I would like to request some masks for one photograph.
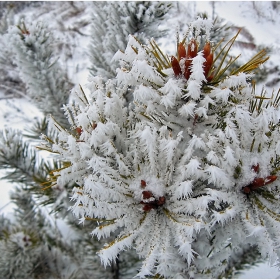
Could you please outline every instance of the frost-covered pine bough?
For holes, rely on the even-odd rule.
[[[35,24],[28,24],[27,27],[23,21],[20,25],[10,27],[8,32],[5,36],[7,41],[11,47],[14,57],[15,62],[19,70],[21,79],[23,80],[27,88],[27,95],[39,108],[45,115],[52,114],[61,123],[66,127],[68,123],[64,115],[62,108],[65,103],[69,101],[69,93],[73,85],[69,80],[66,73],[54,56],[54,39],[53,35],[42,22]]]
[[[278,179],[280,149],[279,136],[279,93],[268,96],[264,90],[258,95],[251,79],[256,68],[268,59],[264,51],[259,52],[250,61],[236,69],[233,58],[228,61],[229,52],[238,34],[218,51],[221,42],[209,42],[212,21],[198,19],[189,25],[187,33],[177,43],[177,54],[170,58],[165,56],[153,40],[146,46],[142,45],[131,35],[125,52],[120,51],[114,56],[121,64],[115,79],[104,80],[100,77],[90,77],[88,87],[90,92],[87,96],[78,88],[75,103],[66,106],[72,130],[68,131],[55,122],[50,122],[59,132],[59,139],[52,144],[52,150],[59,153],[67,163],[64,168],[54,173],[57,184],[75,183],[72,199],[76,204],[70,209],[82,221],[93,220],[93,234],[100,239],[111,236],[115,239],[98,252],[102,262],[106,266],[114,262],[120,252],[132,247],[143,261],[137,276],[143,278],[149,276],[211,278],[223,277],[232,267],[232,263],[245,252],[256,247],[264,259],[268,257],[273,264],[279,257],[279,234],[280,225]],[[127,106],[123,97],[128,90],[133,90],[134,101]]]
[[[162,22],[167,20],[169,12],[172,6],[172,2],[144,1],[110,1],[106,2],[100,1],[95,1],[91,3],[93,12],[92,16],[91,33],[91,43],[89,47],[89,54],[91,62],[90,73],[95,76],[100,75],[105,78],[115,78],[115,71],[118,65],[117,61],[112,61],[114,54],[120,49],[125,49],[127,44],[128,37],[129,33],[134,35],[143,42],[152,37],[156,39],[164,35],[167,31],[159,27]]]

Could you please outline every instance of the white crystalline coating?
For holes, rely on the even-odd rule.
[[[200,101],[200,105],[205,107],[207,109],[209,108],[209,104],[210,104],[214,105],[215,103],[215,102],[212,98],[211,99],[209,95],[207,95]]]
[[[89,104],[78,103],[77,107],[65,106],[74,114],[73,127],[83,127],[82,135],[74,135],[62,129],[58,133],[58,141],[52,147],[71,165],[55,174],[59,176],[57,182],[79,184],[73,190],[71,211],[83,222],[83,216],[97,220],[98,226],[91,232],[99,239],[116,236],[115,240],[105,245],[99,254],[104,265],[110,265],[121,252],[133,246],[138,257],[142,259],[137,277],[148,277],[160,274],[166,278],[180,273],[200,278],[202,271],[210,271],[208,277],[218,278],[223,274],[229,261],[238,255],[232,248],[246,248],[252,244],[257,245],[262,253],[274,258],[280,244],[278,214],[279,207],[277,186],[279,179],[258,191],[252,190],[248,199],[242,188],[251,184],[256,177],[263,178],[268,182],[268,176],[277,172],[280,151],[279,136],[279,108],[270,100],[264,100],[262,105],[252,111],[252,103],[261,101],[253,96],[250,81],[251,76],[244,73],[228,76],[209,84],[205,79],[203,67],[205,60],[201,51],[192,61],[190,79],[180,76],[175,78],[172,69],[156,69],[157,62],[148,47],[140,45],[132,36],[124,53],[120,52],[114,57],[122,60],[115,79],[109,82],[96,77],[89,80]],[[190,30],[199,39],[210,39],[211,21],[199,19],[191,25]],[[259,163],[259,172],[252,171],[252,166]],[[127,94],[133,96],[132,101],[127,101]]]
[[[196,106],[196,103],[192,101],[189,101],[188,103],[182,106],[179,110],[180,115],[187,117],[189,116],[194,117],[194,110]]]
[[[230,88],[225,87],[225,88],[222,89],[216,88],[211,91],[211,98],[212,96],[214,97],[218,100],[222,100],[224,102],[222,103],[227,103],[230,96],[234,96],[234,92],[231,91]]]
[[[186,166],[186,175],[191,177],[193,175],[197,176],[200,175],[199,169],[201,164],[197,159],[191,159],[187,165]]]
[[[154,81],[156,84],[163,85],[163,83],[162,79],[159,74],[155,71],[156,70],[145,61],[147,60],[140,60],[136,59],[138,60],[134,60],[131,71],[137,79],[148,81]]]
[[[146,87],[147,86],[141,85],[134,91],[134,100],[139,101],[145,102],[145,103],[150,100],[154,102],[159,100],[159,96],[157,92],[154,89]]]
[[[208,167],[205,170],[205,172],[209,174],[208,178],[208,182],[211,183],[212,183],[220,187],[223,186],[227,188],[231,187],[232,186],[232,182],[229,179],[226,173],[221,169],[220,168],[213,165]]]
[[[195,100],[198,100],[200,98],[201,90],[200,91],[201,86],[201,82],[196,80],[189,80],[188,85],[188,89],[187,87],[188,93],[182,97],[190,97]]]
[[[195,115],[197,115],[199,117],[205,117],[203,118],[208,119],[207,110],[207,109],[203,107],[200,107],[195,110]]]
[[[159,90],[163,95],[160,102],[161,102],[161,104],[165,105],[166,108],[175,106],[176,100],[182,97],[182,91],[181,86],[182,85],[178,84],[178,81],[173,79],[169,79],[165,85]]]
[[[190,196],[192,192],[192,186],[193,188],[192,181],[185,181],[181,183],[180,184],[177,188],[175,194],[176,198],[182,198]]]
[[[237,163],[236,159],[235,159],[233,150],[229,147],[231,146],[226,146],[224,156],[224,158],[230,166],[235,166]]]
[[[242,72],[235,75],[233,75],[228,77],[221,83],[220,87],[223,88],[223,87],[232,88],[240,86],[247,86],[247,81],[251,76],[252,75],[248,74]]]
[[[198,18],[198,19],[193,22],[192,21],[191,27],[195,32],[195,37],[196,37],[200,34],[201,30],[205,30],[206,36],[206,38],[209,42],[210,36],[210,32],[212,28],[213,24],[211,20],[204,19],[200,18]]]
[[[206,157],[208,161],[214,164],[218,164],[220,163],[220,159],[219,158],[214,151],[210,151],[207,155],[207,157]]]
[[[191,66],[191,70],[192,74],[191,73],[190,79],[191,79],[202,82],[203,81],[207,82],[206,81],[203,68],[203,64],[205,61],[205,57],[204,59],[203,52],[201,51],[197,53],[197,54],[192,60]]]
[[[32,245],[31,238],[23,232],[18,232],[11,235],[10,240],[16,244],[16,245],[22,249],[27,249],[27,247]]]

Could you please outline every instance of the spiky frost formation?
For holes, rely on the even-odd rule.
[[[168,57],[159,56],[159,50],[152,40],[150,47],[142,45],[131,36],[125,52],[118,52],[115,57],[122,62],[116,80],[110,80],[104,85],[99,77],[92,78],[89,87],[91,93],[88,100],[80,93],[80,106],[67,106],[74,116],[70,122],[77,133],[71,133],[60,127],[59,141],[52,146],[53,150],[60,153],[69,163],[68,167],[57,172],[57,183],[76,182],[72,199],[76,201],[71,211],[83,221],[87,219],[98,222],[92,233],[99,238],[108,236],[112,233],[118,233],[117,238],[102,249],[99,254],[104,265],[108,265],[117,258],[119,252],[129,247],[135,248],[139,256],[143,258],[143,264],[137,276],[161,275],[165,277],[174,277],[182,274],[191,277],[218,277],[224,275],[231,261],[252,245],[256,245],[262,257],[269,257],[272,263],[279,256],[279,199],[277,174],[279,167],[280,146],[278,142],[280,113],[279,108],[279,94],[275,97],[255,96],[255,89],[250,85],[251,72],[267,58],[257,56],[238,69],[231,69],[229,64],[212,66],[213,61],[204,54],[210,50],[198,44],[202,39],[206,42],[210,39],[211,21],[199,19],[190,25],[188,33],[194,37],[187,38],[189,56],[185,56],[184,51],[178,49],[179,68],[170,62]],[[126,107],[122,97],[132,85],[134,102]],[[200,37],[200,30],[204,31],[204,38]],[[210,64],[211,68],[206,74],[205,70]],[[190,64],[190,74],[185,67]]]
[[[69,81],[67,75],[56,60],[53,54],[53,42],[54,38],[52,34],[42,22],[35,24],[27,24],[27,27],[24,22],[19,26],[14,26],[10,27],[8,34],[5,35],[6,39],[11,47],[15,62],[19,69],[21,78],[26,85],[28,97],[39,107],[41,111],[47,115],[52,114],[58,121],[66,126],[68,122],[65,117],[62,108],[64,104],[68,102],[70,90],[73,86]]]
[[[111,78],[115,77],[115,70],[117,66],[116,62],[112,61],[113,56],[119,49],[124,50],[127,43],[127,38],[130,33],[138,37],[144,42],[148,38],[152,37],[157,38],[161,37],[165,32],[164,30],[160,30],[159,25],[167,16],[172,4],[170,2],[146,1],[137,1],[123,2],[119,1],[113,2],[108,2],[93,2],[92,28],[92,39],[89,48],[89,53],[91,60],[91,65],[90,70],[92,75],[101,75],[102,77]]]

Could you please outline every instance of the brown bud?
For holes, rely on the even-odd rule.
[[[269,184],[276,180],[277,178],[277,176],[273,175],[269,176],[268,175],[265,179],[265,185]]]
[[[215,75],[210,75],[210,76],[206,78],[208,82],[211,82],[213,80],[214,76]]]
[[[184,45],[182,44],[184,43],[179,43],[178,48],[178,54],[179,60],[180,62],[181,58],[185,58],[187,54],[186,53],[186,49]]]
[[[98,124],[94,123],[93,122],[92,127],[94,131],[95,129],[97,126],[97,125]]]
[[[186,57],[188,58],[186,59],[185,64],[184,77],[188,80],[191,74],[191,68],[190,70],[191,63],[192,61],[190,57]]]
[[[247,186],[243,188],[243,192],[246,194],[249,194],[251,191],[250,187]]]
[[[252,168],[254,171],[254,172],[259,173],[259,162],[257,165],[253,165]]]
[[[265,185],[265,179],[263,178],[257,178],[253,180],[253,181],[249,186],[251,190],[254,190]]]
[[[213,55],[212,53],[210,54],[206,57],[206,60],[203,65],[204,65],[204,73],[205,77],[207,77],[212,66],[213,60]]]
[[[76,131],[80,136],[83,131],[81,127],[77,127],[76,130]]]
[[[143,198],[144,199],[148,199],[154,196],[153,195],[150,191],[144,191],[142,192]]]
[[[141,181],[141,187],[144,188],[146,187],[146,181],[142,180]]]
[[[155,205],[151,204],[146,204],[143,206],[143,210],[146,212],[148,212],[152,209],[155,208]]]
[[[171,62],[172,68],[176,77],[180,75],[181,73],[182,75],[182,71],[179,64],[178,60],[173,56],[171,58]]]
[[[198,50],[197,41],[196,43],[195,39],[191,39],[190,43],[188,45],[188,54],[187,52],[188,57],[194,58],[197,54]]]
[[[165,198],[163,195],[161,198],[160,196],[157,202],[157,205],[160,206],[164,204],[165,202]]]
[[[207,57],[211,52],[211,47],[210,42],[207,42],[204,47],[203,50],[203,54],[204,58],[208,58]]]

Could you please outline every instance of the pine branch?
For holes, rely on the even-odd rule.
[[[66,74],[62,69],[57,60],[53,54],[52,40],[54,40],[50,32],[43,24],[39,23],[35,26],[31,24],[27,26],[24,22],[15,29],[11,29],[7,36],[16,58],[16,63],[20,72],[21,77],[27,88],[27,94],[45,115],[53,114],[58,120],[66,125],[67,122],[62,110],[63,105],[68,102],[70,90],[73,86]]]
[[[90,71],[92,75],[101,75],[110,78],[114,77],[118,66],[116,62],[112,61],[114,54],[119,50],[123,50],[125,49],[129,34],[137,36],[141,42],[145,42],[146,38],[152,37],[156,39],[164,35],[165,31],[164,30],[159,32],[157,27],[166,17],[172,7],[172,3],[164,2],[146,2],[141,1],[137,2],[109,2],[105,4],[96,2],[92,4],[94,12],[92,24],[92,40],[90,48],[89,48],[91,63]],[[101,37],[103,41],[99,41]]]

